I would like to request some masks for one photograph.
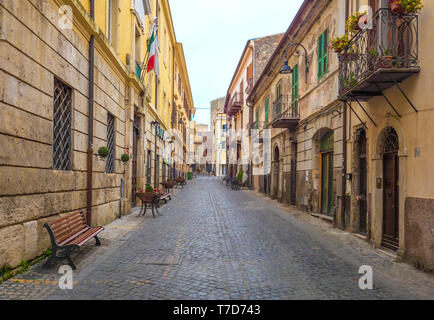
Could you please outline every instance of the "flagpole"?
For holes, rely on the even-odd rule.
[[[140,80],[143,80],[145,76],[148,72],[146,68],[146,70],[147,71],[143,72],[145,65],[150,53],[150,47],[149,49],[150,44],[149,42],[148,46],[146,54],[142,64],[141,75]],[[151,38],[153,33],[157,34],[158,30],[158,18],[154,17],[153,25],[151,29],[150,38],[147,40],[150,41]]]

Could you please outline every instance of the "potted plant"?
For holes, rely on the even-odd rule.
[[[243,174],[243,173],[244,172],[240,171],[237,176],[237,180],[240,182],[242,182]]]
[[[397,61],[397,60],[396,56],[392,54],[390,49],[388,47],[379,58],[378,60],[378,64],[379,68],[391,68],[396,65]]]
[[[340,53],[343,51],[347,50],[349,47],[349,37],[348,33],[345,33],[344,35],[340,37],[336,36],[331,39],[331,47],[336,53]]]
[[[125,153],[126,154],[122,154],[121,157],[121,161],[125,164],[130,160],[130,156],[129,155]]]
[[[109,154],[109,150],[108,147],[104,146],[103,146],[98,149],[98,156],[100,160],[104,160]]]
[[[188,180],[192,180],[193,174],[192,172],[188,172]]]
[[[361,30],[360,25],[361,22],[366,25],[368,23],[368,19],[367,12],[355,12],[354,14],[350,16],[346,22],[346,31],[349,33],[355,33]]]
[[[403,14],[406,13],[406,14],[411,13],[416,13],[420,11],[423,7],[422,1],[420,0],[389,0],[389,5],[392,12]]]

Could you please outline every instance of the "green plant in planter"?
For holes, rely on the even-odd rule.
[[[154,192],[154,190],[152,186],[150,185],[146,185],[146,191],[149,192]]]
[[[416,13],[422,10],[423,6],[422,1],[420,0],[389,0],[390,7],[393,12],[402,13]]]
[[[240,171],[237,176],[237,180],[241,182],[243,177],[243,173],[244,172]]]
[[[106,158],[109,154],[109,150],[108,147],[104,146],[103,146],[98,149],[98,156],[102,158]]]
[[[126,163],[130,160],[130,156],[127,154],[122,154],[121,157],[121,161],[125,163]]]
[[[336,53],[340,53],[343,51],[347,50],[349,47],[350,42],[348,33],[345,33],[342,37],[335,36],[330,40],[331,46],[331,47]]]
[[[375,49],[371,49],[369,53],[372,57],[378,57],[379,55],[379,54]]]
[[[355,12],[354,14],[350,16],[346,22],[346,31],[351,33],[355,33],[360,30],[361,30],[359,25],[360,21],[361,18],[367,15],[367,12]]]

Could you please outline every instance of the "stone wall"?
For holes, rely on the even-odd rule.
[[[0,2],[0,120],[0,143],[3,147],[0,151],[0,267],[7,265],[11,267],[19,265],[22,259],[33,259],[50,246],[47,232],[42,227],[44,223],[69,213],[86,208],[86,188],[88,117],[88,75],[89,69],[87,36],[76,30],[58,29],[58,8],[53,1],[19,0],[6,0]],[[111,113],[115,118],[115,174],[105,174],[105,163],[93,156],[93,224],[103,225],[112,221],[118,216],[121,178],[128,176],[129,166],[124,176],[124,168],[119,159],[129,141],[126,137],[129,111],[125,105],[125,82],[116,70],[111,68],[107,57],[97,45],[95,59],[94,151],[107,144],[107,114]],[[53,116],[53,98],[55,77],[72,87],[71,171],[52,170]]]
[[[419,268],[427,271],[434,272],[434,199],[424,199],[408,197],[406,200],[405,211],[405,250],[404,257],[405,259]]]
[[[274,35],[267,36],[259,39],[254,40],[253,67],[253,83],[255,84],[263,71],[269,60],[269,59],[274,52],[281,39],[284,34],[278,34]]]

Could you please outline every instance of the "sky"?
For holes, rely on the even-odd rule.
[[[184,50],[195,107],[210,109],[210,101],[226,96],[229,85],[247,41],[251,39],[284,32],[286,31],[302,3],[302,0],[169,0],[174,24],[177,41],[183,43]],[[199,123],[210,124],[210,110],[197,109],[195,119]]]

